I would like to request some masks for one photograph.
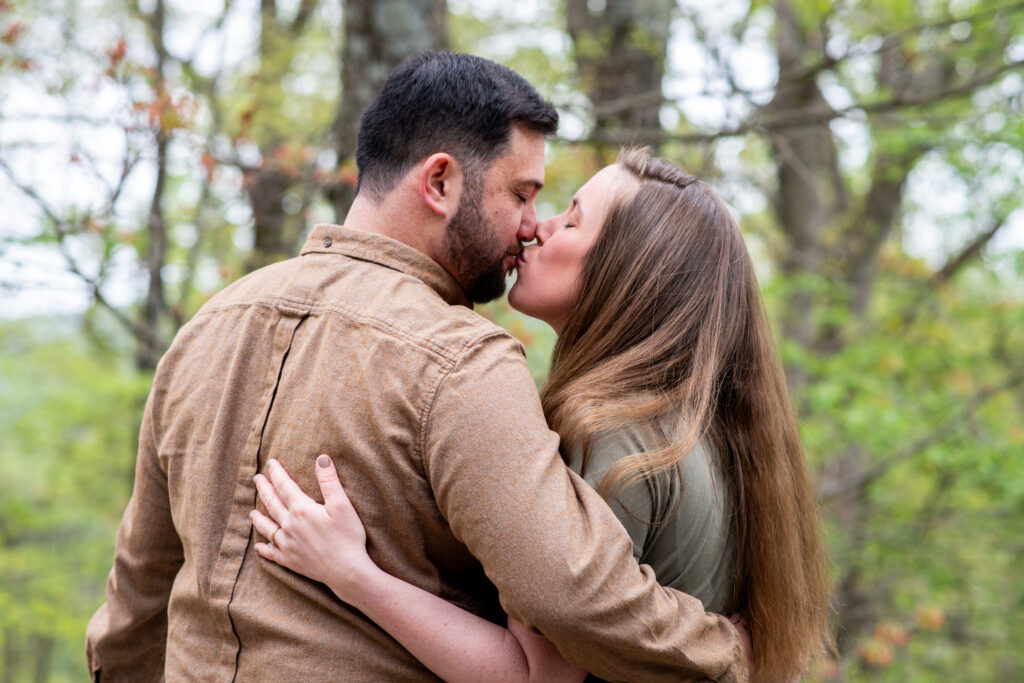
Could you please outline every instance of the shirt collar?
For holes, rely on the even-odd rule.
[[[396,240],[381,235],[330,224],[316,224],[300,252],[302,256],[313,253],[341,254],[378,264],[410,275],[422,281],[451,305],[460,305],[473,308],[453,276],[434,260],[412,247]]]

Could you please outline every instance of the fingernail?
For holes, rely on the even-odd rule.
[[[330,457],[325,454],[321,454],[317,459],[317,466],[321,468],[326,468],[330,466],[331,462]]]

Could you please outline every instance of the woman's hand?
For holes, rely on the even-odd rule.
[[[749,682],[754,683],[755,679],[754,662],[752,643],[749,633],[749,628],[746,618],[743,614],[737,613],[729,617],[729,620],[733,625],[736,630],[744,652],[749,674]],[[793,683],[798,683],[799,678]]]
[[[582,681],[587,674],[564,661],[553,644],[510,618],[508,631],[425,590],[379,570],[366,553],[366,532],[342,487],[330,457],[321,454],[317,459],[316,474],[326,504],[317,504],[298,487],[275,459],[267,463],[269,478],[257,474],[255,480],[260,497],[269,512],[269,516],[254,510],[250,516],[257,531],[272,542],[254,546],[261,556],[329,586],[339,598],[360,610],[394,637],[438,676],[449,681],[511,680],[522,681]]]
[[[260,498],[269,512],[269,516],[255,510],[250,513],[255,529],[272,543],[256,543],[257,554],[313,579],[329,585],[342,600],[353,602],[353,593],[366,577],[380,571],[367,555],[365,529],[342,487],[332,460],[325,454],[317,458],[316,475],[326,504],[319,504],[304,493],[276,460],[269,460],[267,466],[270,479],[258,473],[255,480]]]

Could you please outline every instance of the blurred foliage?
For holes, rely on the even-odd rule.
[[[151,378],[134,370],[124,353],[98,352],[64,320],[28,319],[0,324],[0,582],[0,635],[5,667],[12,667],[11,657],[19,659],[24,680],[81,680],[85,624],[103,598],[104,578],[109,571],[118,522],[131,490],[138,424]]]
[[[688,0],[679,2],[673,29],[689,45],[669,61],[661,152],[713,184],[734,205],[752,250],[788,372],[806,379],[794,385],[803,441],[818,482],[837,588],[848,602],[835,605],[842,657],[822,663],[814,680],[871,681],[1021,680],[1024,671],[1024,434],[1024,252],[998,240],[965,250],[981,231],[1019,219],[1024,169],[1024,92],[1022,3],[799,0],[791,3],[806,34],[828,27],[821,49],[831,63],[808,62],[833,108],[854,113],[827,123],[837,148],[841,201],[822,231],[823,261],[816,270],[786,270],[791,246],[776,209],[778,141],[758,112],[773,95],[772,86],[731,89],[712,57],[747,50],[739,69],[774,60],[775,2],[728,3],[710,10]],[[162,269],[169,311],[161,329],[170,334],[215,291],[245,272],[253,252],[252,174],[272,169],[289,177],[284,209],[296,227],[336,219],[318,187],[353,180],[351,167],[336,164],[327,134],[339,95],[337,3],[319,2],[296,38],[290,37],[300,2],[279,3],[273,29],[261,33],[253,6],[167,4],[176,62],[156,75],[149,3],[120,0],[0,0],[0,124],[6,124],[6,87],[52,99],[33,127],[0,136],[0,177],[41,194],[33,228],[0,237],[0,258],[31,246],[65,250],[66,264],[78,264],[100,294],[132,288],[128,303],[99,300],[80,318],[0,318],[0,681],[83,680],[84,625],[101,600],[119,518],[130,492],[137,427],[151,375],[136,369],[125,328],[145,290],[138,274],[153,245],[149,219],[154,134],[170,136],[167,178],[160,200],[169,239]],[[496,59],[520,71],[561,109],[563,136],[548,145],[546,186],[537,203],[541,217],[561,212],[581,184],[610,159],[586,139],[594,118],[580,89],[562,3],[474,3],[449,0],[451,47]],[[879,250],[867,307],[858,312],[842,259],[873,184],[888,173],[902,192],[895,228]],[[543,383],[555,335],[499,301],[477,309],[523,341],[537,386]],[[963,90],[965,95],[915,104],[891,100],[915,95],[930,79]],[[820,334],[810,343],[785,333],[795,316]],[[99,122],[67,121],[68,143],[48,115],[56,110]],[[896,71],[880,77],[883,47],[900,49]],[[723,113],[720,128],[709,127],[701,106]],[[942,268],[962,252],[968,259],[946,276]]]
[[[848,680],[925,681],[949,679],[979,681],[1016,679],[1022,663],[1015,644],[1024,633],[1020,558],[1024,549],[1024,480],[1021,382],[997,359],[1012,348],[1018,359],[1024,346],[1024,303],[1003,298],[999,281],[985,278],[945,290],[911,320],[903,316],[912,302],[921,300],[923,283],[897,272],[885,274],[886,295],[877,301],[876,326],[858,331],[855,342],[827,359],[793,345],[782,346],[788,366],[806,366],[815,378],[799,398],[801,436],[812,468],[820,474],[819,496],[825,515],[834,574],[854,577],[869,599],[863,619],[872,626],[845,655],[842,671],[827,667],[822,670]],[[827,476],[840,454],[852,446],[865,452],[869,465],[863,481],[856,472]],[[856,511],[837,505],[841,492],[861,486],[868,504]],[[777,277],[765,286],[768,308],[776,310],[788,283]],[[819,315],[843,317],[849,313],[841,308]],[[862,519],[845,519],[852,512]]]

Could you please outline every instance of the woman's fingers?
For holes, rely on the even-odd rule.
[[[276,459],[270,459],[267,463],[267,467],[271,481],[277,494],[289,510],[306,502],[315,502],[301,490],[299,486],[292,480],[283,467]]]
[[[276,543],[281,539],[275,539],[275,535],[280,536],[281,527],[274,520],[257,510],[250,511],[250,518],[256,531],[269,541],[274,540],[274,542],[260,543],[256,543],[254,547],[257,553],[261,556],[282,565],[280,554],[282,552]]]
[[[737,613],[728,618],[733,625],[737,632],[738,637],[743,648],[747,662],[751,680],[754,680],[754,655],[750,636],[746,618],[743,614]]]
[[[271,481],[261,474],[257,474],[254,479],[260,499],[266,507],[273,520],[279,523],[283,521],[287,515],[288,509],[278,496],[274,486]]]
[[[267,543],[257,543],[254,547],[257,553],[262,557],[283,566],[287,566],[281,561],[281,550],[278,546]]]
[[[267,462],[267,476],[257,475],[255,479],[260,498],[266,506],[267,514],[254,510],[250,515],[255,530],[274,543],[256,543],[254,547],[260,556],[315,580],[327,583],[333,578],[352,574],[358,568],[365,572],[375,568],[366,552],[365,530],[350,503],[330,457],[322,454],[317,458],[316,473],[326,504],[319,504],[300,489],[277,461],[272,459]]]
[[[253,510],[250,514],[250,518],[256,531],[269,541],[273,540],[276,542],[274,535],[281,527],[275,521],[258,510]]]
[[[331,458],[322,453],[317,459],[316,474],[326,505],[330,508],[344,507],[349,505],[347,495],[339,479],[336,468]]]

